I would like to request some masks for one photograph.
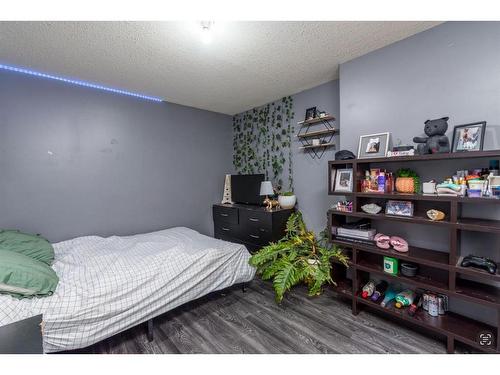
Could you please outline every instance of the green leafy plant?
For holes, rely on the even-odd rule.
[[[414,190],[416,193],[420,192],[420,178],[416,172],[411,169],[407,168],[400,168],[396,173],[396,177],[408,177],[413,178],[414,182]]]
[[[294,194],[294,192],[292,191],[287,191],[289,192],[283,192],[279,194],[282,196],[293,196]]]
[[[234,116],[233,121],[233,164],[236,171],[241,174],[264,173],[266,180],[273,180],[273,186],[284,185],[284,180],[288,178],[288,189],[293,190],[293,172],[291,143],[294,130],[291,122],[294,117],[293,106],[293,99],[290,95],[282,99]]]
[[[251,256],[249,263],[256,268],[264,281],[272,279],[277,303],[281,302],[286,292],[299,283],[305,283],[308,288],[308,292],[311,297],[320,294],[325,283],[335,284],[332,278],[332,257],[347,266],[348,257],[336,246],[332,246],[328,241],[326,231],[321,232],[320,240],[316,238],[315,234],[307,229],[300,212],[296,212],[290,216],[286,228],[286,235],[279,241],[268,245]]]

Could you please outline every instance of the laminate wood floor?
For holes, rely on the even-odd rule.
[[[362,311],[357,317],[351,314],[350,304],[335,297],[334,292],[328,289],[323,295],[314,298],[308,297],[304,287],[298,287],[285,297],[281,305],[275,304],[272,284],[256,279],[248,285],[246,293],[237,287],[210,295],[185,305],[154,319],[154,342],[148,342],[146,335],[146,326],[142,325],[121,333],[87,348],[69,352],[72,353],[150,354],[183,353],[446,353],[444,341],[434,339],[369,312]]]

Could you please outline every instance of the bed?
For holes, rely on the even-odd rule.
[[[87,236],[54,244],[55,256],[53,267],[60,279],[55,293],[49,297],[18,300],[6,295],[0,295],[0,327],[36,315],[43,314],[43,350],[47,353],[86,347],[153,318],[183,304],[201,297],[211,292],[253,279],[255,271],[248,263],[250,255],[244,246],[208,237],[188,228],[178,227],[156,232],[125,237],[114,236],[110,237]]]

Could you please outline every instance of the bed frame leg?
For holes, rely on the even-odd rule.
[[[246,283],[242,283],[241,288],[242,288],[242,292],[245,293],[246,291],[246,285],[247,287]]]
[[[149,342],[152,342],[154,339],[153,329],[154,327],[153,323],[153,319],[149,319],[147,323],[147,337]]]

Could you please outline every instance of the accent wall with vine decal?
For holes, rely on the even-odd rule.
[[[293,192],[293,172],[291,143],[294,130],[292,120],[294,116],[293,107],[293,99],[290,95],[279,100],[234,116],[233,121],[233,164],[237,173],[244,174],[264,173],[267,180],[271,180],[274,186],[285,190],[284,179],[287,178],[287,189]],[[284,170],[288,171],[285,176]]]

